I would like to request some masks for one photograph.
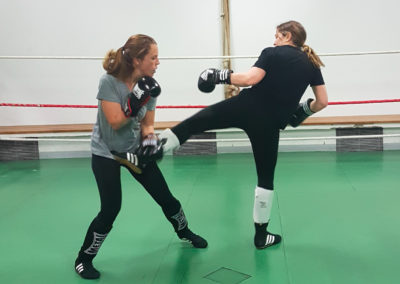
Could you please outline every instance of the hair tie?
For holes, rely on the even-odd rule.
[[[124,45],[122,48],[122,55],[124,59],[128,65],[132,66],[132,59],[129,53],[129,48],[126,48]]]
[[[115,61],[115,59],[111,57],[109,59],[108,66],[108,70],[111,70],[113,65]]]

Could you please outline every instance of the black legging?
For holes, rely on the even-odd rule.
[[[274,173],[277,159],[280,129],[272,113],[265,109],[269,109],[264,100],[257,99],[257,97],[243,90],[239,95],[212,105],[200,111],[171,129],[177,136],[182,145],[191,135],[214,129],[221,129],[233,127],[243,129],[249,137],[252,146],[256,167],[258,179],[258,186],[268,189],[273,190],[274,186]]]
[[[122,196],[120,173],[121,165],[115,160],[95,155],[92,155],[92,169],[96,179],[100,196],[101,208],[96,220],[97,220],[95,230],[102,232],[107,232],[111,229],[112,225],[118,214],[121,208]],[[128,169],[132,175],[146,190],[161,207],[166,216],[171,216],[179,211],[180,207],[179,201],[172,195],[164,178],[160,170],[155,162],[148,164],[141,174],[137,174]]]

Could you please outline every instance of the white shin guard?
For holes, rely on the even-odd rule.
[[[257,186],[255,189],[255,197],[254,202],[253,217],[254,223],[262,224],[267,223],[269,222],[271,211],[273,199],[273,194],[274,194],[273,190],[271,190],[263,188]]]
[[[164,143],[163,149],[164,153],[171,151],[179,147],[180,145],[179,140],[175,134],[171,131],[172,130],[168,128],[159,134],[159,138],[160,140],[164,138],[168,139],[167,140],[165,145]]]

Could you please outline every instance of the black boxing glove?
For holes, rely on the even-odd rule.
[[[128,96],[128,99],[126,103],[123,108],[123,111],[128,118],[129,116],[134,117],[138,114],[139,110],[146,104],[151,97],[157,97],[161,94],[161,89],[159,85],[155,79],[147,76],[140,79],[134,87],[132,91]]]
[[[136,154],[141,162],[145,165],[150,162],[157,161],[162,159],[164,154],[163,151],[163,145],[165,144],[166,140],[167,139],[163,139],[159,140],[157,136],[153,133],[152,133],[143,137],[141,144],[138,149],[137,148]]]
[[[153,77],[146,76],[142,78],[139,81],[143,87],[144,85],[146,90],[147,89],[150,94],[151,97],[157,97],[160,95],[161,91],[161,89],[158,83]]]
[[[115,160],[121,164],[129,168],[134,172],[138,174],[142,174],[143,170],[148,163],[161,160],[163,157],[163,147],[166,142],[166,138],[159,140],[155,134],[150,134],[144,137],[141,144],[135,153],[125,152],[121,152],[111,151]]]
[[[308,100],[299,104],[296,110],[291,116],[289,120],[288,124],[292,126],[292,127],[296,127],[300,125],[305,119],[314,114],[315,113],[311,110],[310,105],[313,100],[314,99],[309,98]]]
[[[207,93],[212,92],[214,89],[216,84],[231,84],[230,76],[233,71],[228,69],[224,69],[220,70],[212,68],[211,68],[204,70],[200,75],[198,81],[198,87],[200,91]]]

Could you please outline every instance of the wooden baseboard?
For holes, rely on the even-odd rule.
[[[400,114],[393,114],[391,115],[374,115],[352,116],[342,116],[320,117],[310,117],[304,121],[302,125],[334,125],[351,124],[355,125],[376,124],[400,123]]]

